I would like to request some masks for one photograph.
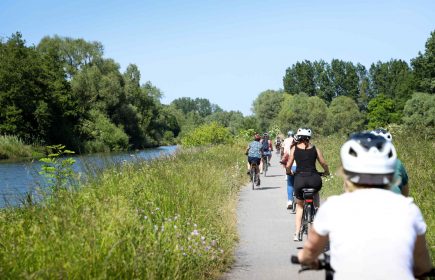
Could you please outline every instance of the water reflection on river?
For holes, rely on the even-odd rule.
[[[24,197],[26,193],[33,193],[38,186],[43,185],[44,180],[39,174],[42,164],[38,161],[29,162],[29,161],[16,162],[0,161],[0,207],[5,207],[5,205],[17,205]],[[133,152],[102,154],[96,154],[80,156],[74,156],[76,162],[73,167],[75,172],[84,174],[90,170],[100,170],[123,162],[140,161],[153,159],[162,156],[171,154],[175,152],[177,146],[166,146],[158,148],[149,149]]]

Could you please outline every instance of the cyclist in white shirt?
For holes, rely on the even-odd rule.
[[[329,239],[330,247],[331,266],[335,271],[334,279],[412,279],[431,270],[431,261],[425,240],[426,225],[419,209],[413,202],[412,198],[397,195],[389,190],[389,185],[392,181],[397,158],[394,146],[382,137],[367,133],[359,133],[353,135],[341,148],[340,153],[344,180],[345,194],[328,198],[324,204],[319,208],[314,221],[313,227],[303,248],[297,255],[300,263],[314,267],[318,264],[317,258],[323,250]]]

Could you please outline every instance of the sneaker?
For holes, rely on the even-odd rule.
[[[292,208],[292,204],[293,204],[291,200],[289,201],[288,201],[287,205],[287,209],[291,209]]]
[[[261,169],[260,174],[263,174],[263,171]]]

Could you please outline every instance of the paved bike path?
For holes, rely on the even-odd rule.
[[[294,242],[292,239],[294,231],[294,225],[295,215],[286,210],[287,194],[285,170],[279,163],[279,156],[274,153],[271,162],[272,166],[268,169],[267,176],[261,175],[261,185],[253,191],[250,183],[241,190],[237,212],[238,218],[239,244],[236,250],[236,260],[231,270],[223,275],[222,280],[245,280],[265,279],[269,280],[280,279],[307,279],[311,280],[324,279],[324,271],[306,272],[298,274],[299,266],[290,264],[290,255],[297,254],[298,248],[302,246],[304,242]]]

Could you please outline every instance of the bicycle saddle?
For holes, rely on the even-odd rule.
[[[312,188],[304,188],[303,190],[302,188],[303,198],[313,198],[315,192],[316,194],[317,190]]]

